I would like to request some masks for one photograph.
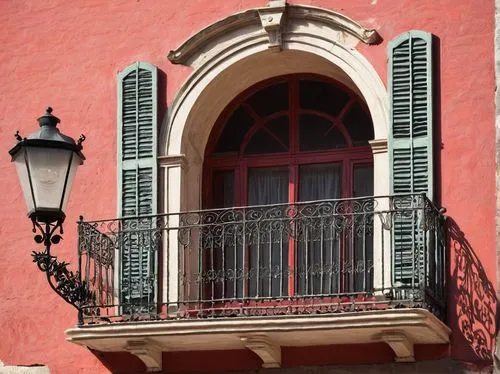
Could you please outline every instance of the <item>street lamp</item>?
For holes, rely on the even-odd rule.
[[[77,168],[86,160],[82,153],[82,142],[86,139],[82,134],[77,141],[61,133],[57,127],[60,120],[52,114],[52,108],[48,107],[45,115],[37,119],[41,128],[26,138],[22,138],[17,131],[15,136],[18,142],[9,152],[15,165],[27,206],[28,216],[33,224],[33,233],[40,232],[34,238],[36,242],[45,246],[44,250],[40,252],[33,251],[33,261],[37,263],[39,269],[45,272],[49,283],[53,290],[61,296],[64,300],[78,309],[80,323],[82,318],[81,307],[87,305],[92,298],[92,294],[81,280],[80,274],[75,274],[67,269],[67,263],[58,261],[57,257],[50,255],[51,245],[59,243],[62,238],[59,234],[63,234],[62,225],[65,219],[65,210]]]

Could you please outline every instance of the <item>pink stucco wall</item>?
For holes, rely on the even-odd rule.
[[[62,119],[61,130],[75,137],[83,132],[87,137],[84,151],[88,160],[77,176],[69,205],[64,241],[53,250],[63,258],[75,264],[76,244],[76,227],[73,223],[81,213],[87,218],[108,218],[116,215],[116,97],[115,74],[135,60],[147,61],[159,67],[167,76],[159,82],[162,90],[159,112],[164,113],[190,72],[189,68],[171,64],[166,57],[168,52],[202,27],[240,10],[265,5],[265,0],[171,0],[167,1],[137,0],[35,1],[0,1],[0,167],[1,207],[0,232],[3,244],[0,248],[0,360],[9,365],[38,363],[48,365],[53,373],[99,373],[108,371],[92,353],[65,341],[64,330],[76,324],[76,313],[50,290],[44,278],[31,262],[30,252],[34,247],[29,222],[24,215],[24,202],[7,151],[14,142],[13,134],[18,128],[24,136],[36,129],[36,119],[49,104]],[[417,28],[431,32],[439,39],[440,65],[437,122],[440,126],[442,148],[438,167],[441,201],[459,228],[488,280],[495,285],[495,200],[494,59],[493,52],[494,6],[491,0],[302,0],[301,4],[316,5],[341,12],[369,28],[376,28],[385,41],[379,46],[359,46],[360,50],[386,82],[386,43],[404,31]],[[457,287],[451,287],[449,319],[448,323],[454,330],[451,353],[457,359],[471,361],[478,359],[464,335],[456,307]],[[455,274],[455,245],[451,245],[450,274]]]

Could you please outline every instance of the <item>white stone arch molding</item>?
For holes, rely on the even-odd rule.
[[[375,30],[369,30],[341,14],[330,10],[315,7],[298,5],[272,5],[281,1],[271,0],[267,8],[257,8],[234,14],[203,29],[188,39],[180,46],[169,53],[168,58],[173,63],[192,67],[194,71],[182,86],[164,120],[160,136],[160,152],[165,155],[173,155],[181,153],[182,143],[179,137],[183,132],[184,127],[189,125],[187,118],[193,111],[197,100],[219,75],[241,60],[263,52],[280,51],[299,51],[318,56],[330,62],[333,66],[341,69],[352,81],[367,103],[374,123],[375,139],[386,139],[388,126],[388,102],[387,93],[383,83],[373,67],[356,48],[357,43],[378,44],[382,39]],[[260,66],[255,66],[255,70],[266,70]]]
[[[201,30],[167,55],[171,63],[190,66],[194,70],[182,86],[164,119],[160,133],[159,146],[160,157],[158,162],[164,171],[163,205],[165,212],[175,212],[199,209],[201,205],[201,180],[204,151],[211,129],[220,114],[230,101],[245,89],[258,82],[274,76],[295,73],[316,73],[337,79],[358,93],[365,101],[371,114],[374,127],[375,138],[372,142],[375,178],[374,195],[389,196],[389,161],[387,153],[388,115],[388,95],[383,83],[371,64],[356,48],[359,43],[379,44],[382,37],[374,30],[370,30],[341,14],[327,9],[300,5],[289,5],[280,0],[270,0],[268,7],[252,9],[231,15]],[[181,263],[196,259],[179,258],[175,238],[171,236],[168,246],[170,265],[165,263],[164,274],[170,274],[163,289],[169,291],[163,295],[166,302],[178,300],[177,272]],[[172,225],[179,224],[172,215]],[[374,253],[374,258],[388,258]],[[191,290],[179,290],[192,294]]]

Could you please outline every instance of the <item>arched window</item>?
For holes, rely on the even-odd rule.
[[[259,83],[236,98],[222,114],[213,130],[206,150],[204,170],[204,208],[228,208],[238,206],[265,206],[258,209],[278,209],[295,204],[373,195],[373,157],[368,141],[373,139],[373,125],[363,101],[354,93],[339,83],[316,75],[288,75]],[[346,282],[332,269],[341,267],[348,257],[352,264],[357,245],[334,233],[332,224],[329,233],[322,234],[322,239],[309,239],[300,243],[292,243],[289,235],[283,235],[283,231],[260,227],[259,238],[239,249],[226,244],[212,260],[216,267],[227,270],[244,267],[256,281],[242,279],[224,284],[224,295],[238,297],[243,294],[249,296],[280,296],[329,294],[365,288],[372,275],[365,275],[364,280]],[[363,245],[363,261],[372,256],[371,243]],[[325,224],[317,220],[316,225]]]

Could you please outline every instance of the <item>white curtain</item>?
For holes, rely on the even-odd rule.
[[[338,164],[319,164],[317,165],[308,165],[300,167],[299,186],[299,201],[310,201],[328,199],[336,199],[341,197],[341,166]]]
[[[340,245],[339,234],[336,230],[330,215],[326,217],[321,216],[321,204],[312,203],[312,216],[299,220],[297,229],[300,235],[297,241],[297,272],[296,281],[298,295],[329,294],[338,292],[339,280],[339,275],[335,270],[337,265],[340,261]],[[337,199],[341,197],[341,164],[318,164],[302,166],[299,171],[299,201],[310,201],[330,199]]]
[[[266,207],[262,211],[262,217],[256,225],[252,224],[246,226],[251,232],[253,240],[249,248],[250,262],[250,271],[249,288],[250,296],[256,297],[279,296],[287,295],[288,287],[288,235],[286,230],[289,224],[287,219],[283,215],[286,205],[273,208]],[[248,175],[248,205],[261,205],[288,204],[288,193],[289,177],[288,168],[251,168]]]
[[[265,207],[255,209],[261,215],[258,221],[244,224],[245,235],[251,235],[251,240],[247,244],[246,251],[241,245],[241,240],[233,245],[226,245],[224,262],[227,269],[242,269],[244,262],[248,261],[246,267],[251,272],[248,280],[241,279],[229,281],[225,284],[225,297],[242,297],[245,282],[248,286],[245,296],[255,297],[288,296],[288,260],[290,224],[294,225],[296,232],[301,234],[296,239],[296,268],[295,275],[297,295],[329,295],[341,292],[357,292],[369,290],[372,285],[372,273],[367,271],[373,258],[373,247],[371,233],[356,235],[356,225],[364,225],[368,229],[371,223],[371,214],[357,216],[350,227],[342,229],[335,225],[334,215],[314,212],[291,223],[285,212],[288,202],[289,172],[287,167],[275,168],[250,168],[248,174],[248,206],[282,204],[275,207]],[[306,165],[299,168],[298,200],[301,202],[312,201],[308,206],[317,209],[321,204],[314,201],[342,198],[342,168],[339,163]],[[353,184],[353,197],[373,195],[373,168],[370,166],[354,167]],[[242,256],[247,250],[249,255],[245,261]]]
[[[265,205],[287,203],[288,201],[288,187],[289,181],[288,172],[288,168],[250,168],[248,175],[248,205]]]

